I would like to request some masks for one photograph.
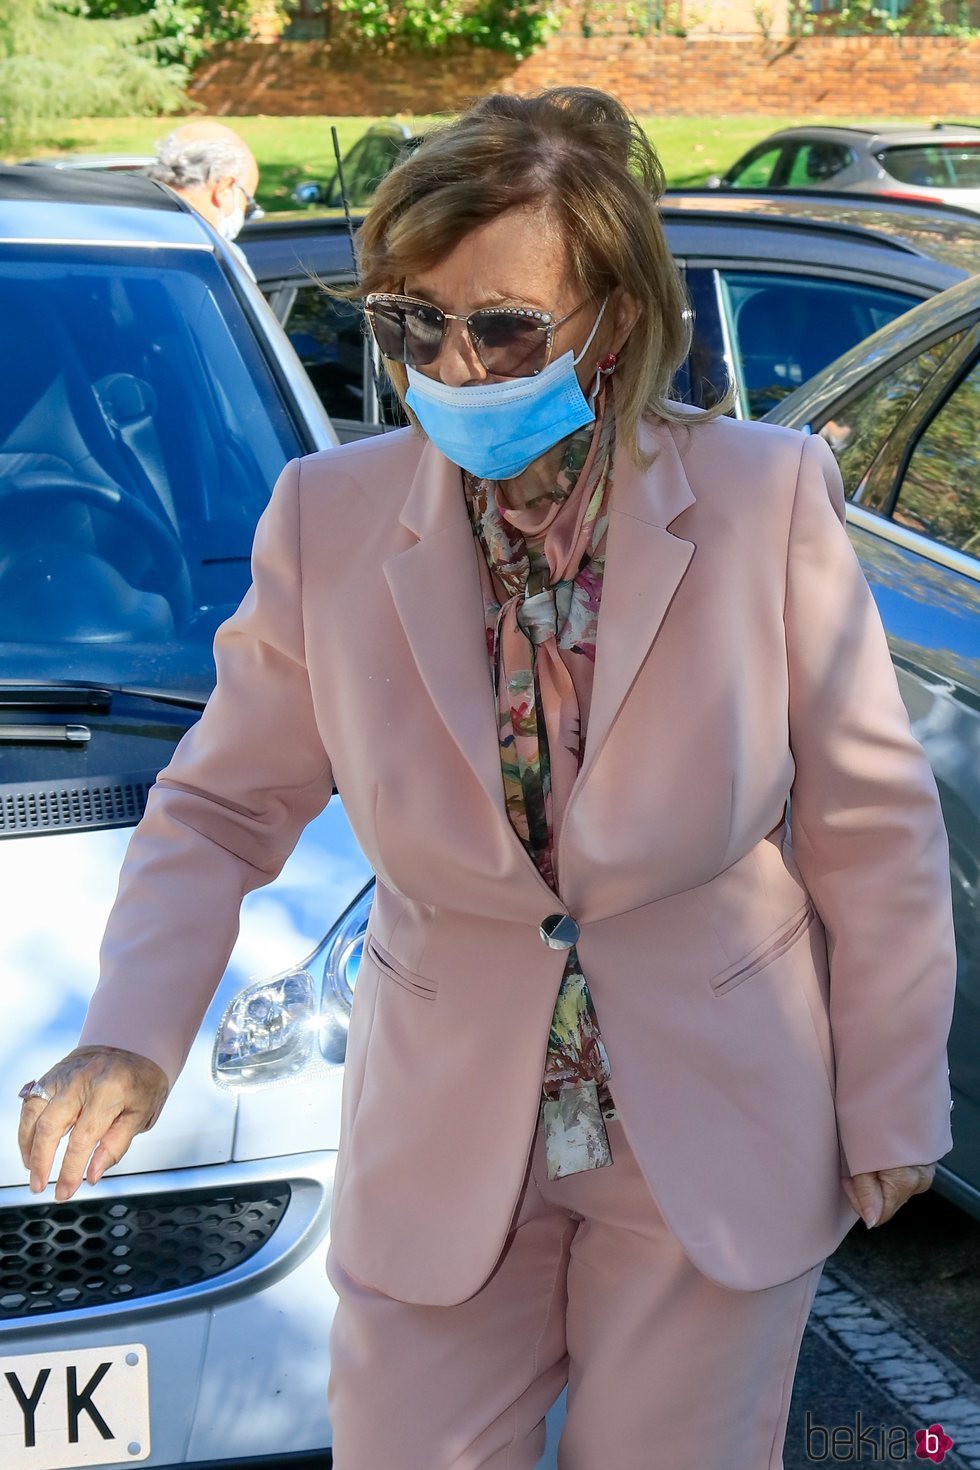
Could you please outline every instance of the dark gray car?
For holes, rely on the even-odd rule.
[[[705,405],[715,402],[732,374],[739,388],[739,415],[757,418],[832,359],[904,311],[980,269],[980,220],[966,212],[926,206],[916,210],[847,196],[845,202],[804,196],[759,198],[705,192],[668,192],[661,207],[668,241],[683,272],[694,313],[694,342],[676,383],[680,397]],[[324,294],[320,283],[344,287],[354,278],[351,249],[343,219],[307,214],[275,217],[246,228],[240,239],[260,285],[291,338],[342,439],[377,432],[380,425],[378,398],[360,308]],[[395,407],[389,402],[388,423],[395,420]]]

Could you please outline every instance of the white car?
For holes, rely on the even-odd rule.
[[[137,174],[13,167],[0,170],[0,777],[0,953],[4,1006],[0,1059],[0,1459],[1,1470],[53,1470],[132,1463],[169,1467],[330,1463],[326,1390],[334,1296],[325,1272],[347,1022],[374,877],[349,828],[339,795],[306,830],[277,880],[245,899],[239,938],[185,1066],[158,1120],[93,1187],[84,1182],[69,1201],[53,1200],[63,1141],[46,1191],[32,1195],[17,1145],[18,1087],[72,1049],[98,975],[98,949],[130,834],[154,779],[213,687],[212,635],[247,591],[253,527],[285,462],[338,440],[288,339],[234,252],[173,194]],[[559,1400],[551,1426],[549,1466],[563,1408]]]
[[[323,991],[325,966],[351,957],[320,944],[371,878],[337,799],[308,831],[280,879],[245,904],[240,939],[191,1054],[159,1120],[98,1183],[57,1204],[53,1189],[64,1146],[44,1194],[32,1195],[16,1143],[20,1085],[71,1050],[98,973],[98,947],[128,840],[156,773],[204,704],[213,682],[211,639],[247,589],[253,526],[287,460],[338,442],[294,352],[259,292],[211,228],[162,188],[137,175],[13,168],[0,170],[0,685],[0,950],[4,1003],[0,1124],[0,1462],[5,1470],[64,1470],[75,1465],[186,1465],[318,1449],[330,1444],[325,1397],[333,1293],[324,1273],[348,992],[341,967]]]

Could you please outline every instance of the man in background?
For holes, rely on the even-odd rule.
[[[233,130],[218,122],[195,120],[177,127],[156,144],[156,162],[148,169],[149,176],[178,193],[226,239],[254,280],[254,276],[243,252],[234,242],[246,219],[259,213],[254,197],[259,181],[259,169],[255,158],[245,142]]]

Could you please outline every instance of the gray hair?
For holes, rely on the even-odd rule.
[[[151,178],[176,189],[212,184],[223,178],[237,177],[249,167],[250,152],[243,142],[231,139],[226,140],[182,139],[177,130],[155,144],[156,160],[147,171]]]

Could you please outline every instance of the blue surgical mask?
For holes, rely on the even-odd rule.
[[[482,479],[499,480],[514,478],[566,436],[595,419],[593,403],[601,378],[598,372],[588,400],[583,393],[575,371],[596,335],[606,305],[604,301],[585,345],[576,357],[570,350],[534,376],[503,380],[491,384],[461,387],[447,385],[406,366],[409,385],[405,400],[429,438],[449,460]]]

